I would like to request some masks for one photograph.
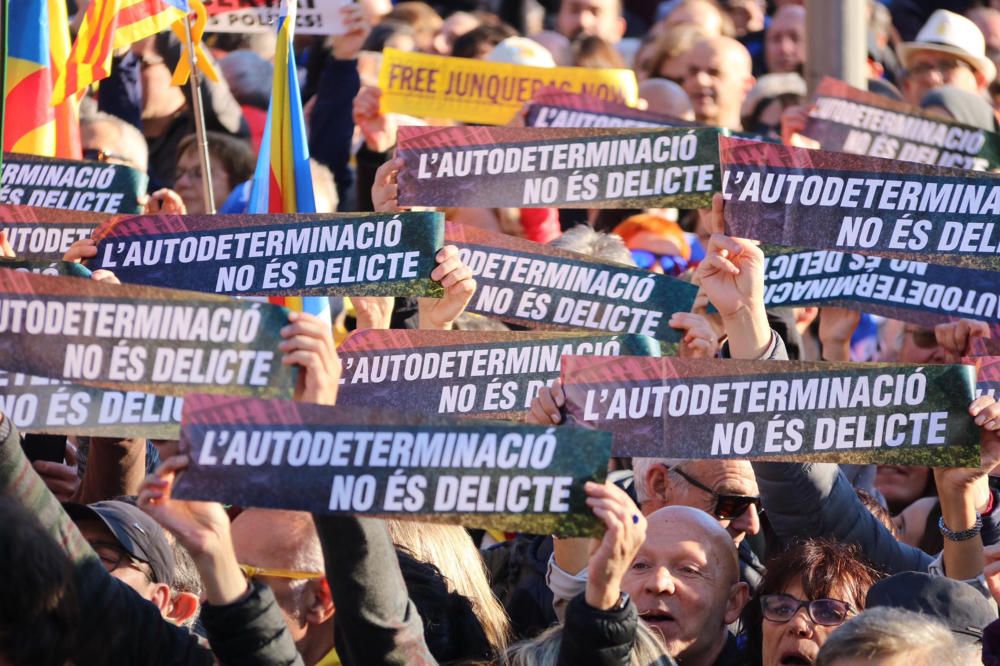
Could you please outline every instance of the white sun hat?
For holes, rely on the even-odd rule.
[[[996,77],[997,71],[993,62],[986,56],[985,39],[979,28],[970,20],[958,14],[940,8],[934,12],[923,26],[917,35],[915,41],[902,43],[897,48],[897,53],[903,66],[908,68],[911,55],[916,51],[926,50],[949,54],[966,62],[979,72],[990,82]]]

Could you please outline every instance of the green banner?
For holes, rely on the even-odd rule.
[[[232,295],[283,296],[326,295],[380,296],[441,296],[442,288],[429,277],[436,265],[435,254],[444,244],[444,215],[433,211],[390,215],[220,215],[198,216],[139,216],[111,219],[93,233],[98,243],[98,254],[86,263],[91,269],[103,268],[113,271],[122,282]]]
[[[183,412],[181,445],[190,451],[191,465],[181,474],[172,492],[175,498],[216,501],[238,505],[326,513],[383,515],[542,534],[583,536],[600,534],[599,522],[585,504],[584,481],[605,479],[611,444],[609,434],[573,428],[549,428],[478,421],[474,423],[343,407],[328,407],[306,403],[188,394]]]
[[[146,191],[149,177],[134,168],[110,163],[72,160],[13,153],[6,153],[3,157],[0,203],[103,213],[139,213],[143,210],[139,201]]]
[[[159,396],[143,393],[108,390],[50,379],[0,371],[0,411],[8,417],[21,432],[123,438],[178,439],[183,398],[179,396]]]
[[[667,325],[673,312],[690,312],[698,289],[693,284],[668,276],[618,264],[596,260],[588,256],[460,224],[447,223],[445,241],[458,247],[463,262],[472,270],[477,282],[477,291],[469,305],[468,311],[536,329],[561,330],[587,330],[608,333],[625,333],[646,335],[671,344],[680,342],[682,332]]]
[[[288,323],[288,310],[274,305],[184,291],[105,283],[67,277],[52,277],[0,268],[0,369],[112,389],[184,396],[190,390],[260,396],[292,397],[297,372],[282,363],[278,346],[281,341],[280,329]]]
[[[603,358],[564,356],[561,376],[571,419],[614,433],[614,455],[700,459],[727,458],[769,458],[840,462],[965,467],[978,466],[980,432],[967,410],[973,399],[974,367],[966,365],[909,366],[873,363],[816,363],[776,361],[701,360],[633,357]]]

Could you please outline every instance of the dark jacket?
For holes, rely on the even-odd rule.
[[[120,580],[109,575],[75,526],[23,454],[18,433],[4,416],[0,422],[0,493],[15,498],[36,515],[41,523],[63,547],[74,566],[74,575],[81,612],[79,620],[80,641],[73,661],[79,664],[207,665],[212,664],[302,664],[272,593],[267,588],[255,587],[247,597],[229,605],[217,607],[205,603],[202,610],[202,620],[208,633],[211,649],[192,633],[165,620],[157,608]]]
[[[424,640],[422,621],[407,593],[395,550],[384,522],[376,519],[347,516],[315,514],[314,519],[324,553],[326,574],[337,610],[335,625],[335,642],[338,655],[345,666],[380,666],[394,664],[401,666],[419,666],[437,663],[429,651]]]
[[[549,559],[553,551],[551,536],[539,536],[520,534],[513,539],[491,547],[483,553],[492,590],[511,618],[512,632],[515,639],[532,638],[558,622],[553,607],[553,595],[546,582],[546,573]]]
[[[360,88],[360,82],[356,60],[338,60],[328,53],[320,51],[314,55],[323,58],[324,65],[318,77],[315,96],[315,105],[311,114],[309,130],[309,148],[312,156],[330,169],[334,176],[341,205],[339,210],[356,210],[350,204],[356,199],[353,187],[354,175],[349,165],[354,127],[352,112],[352,103]],[[370,202],[370,189],[366,200]]]
[[[586,603],[583,593],[573,598],[567,606],[557,662],[559,666],[630,666],[630,656],[637,629],[638,617],[635,605],[630,601],[623,609],[606,611],[594,608]]]

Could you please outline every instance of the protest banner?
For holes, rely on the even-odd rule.
[[[139,216],[112,219],[93,233],[99,254],[87,262],[88,267],[110,269],[123,282],[232,295],[285,296],[322,295],[387,296],[440,296],[442,287],[429,278],[436,265],[435,254],[443,246],[444,218],[442,213],[424,212],[380,215],[257,215]]]
[[[1000,178],[963,170],[932,167],[912,163],[720,137],[726,229],[731,235],[789,247],[844,251],[975,268],[1000,270],[1000,224],[990,220],[1000,214]]]
[[[268,304],[184,291],[39,275],[0,268],[0,369],[124,391],[139,391],[180,396],[192,390],[290,398],[295,384],[296,371],[282,364],[278,348],[281,327],[288,323],[288,309]]]
[[[0,203],[103,213],[138,213],[143,211],[139,201],[146,191],[148,179],[145,174],[134,168],[114,163],[71,160],[12,153],[4,153],[0,180]]]
[[[686,127],[701,126],[696,123],[649,111],[640,110],[624,104],[580,93],[562,91],[557,88],[546,88],[535,95],[527,106],[524,123],[528,127],[571,128],[641,128]]]
[[[583,536],[601,533],[597,520],[585,505],[584,482],[604,480],[611,447],[609,434],[573,428],[552,428],[396,414],[338,406],[329,407],[305,403],[191,394],[185,400],[180,444],[190,451],[191,465],[180,475],[171,495],[176,498],[219,501],[238,505],[326,513],[366,514],[432,520],[531,533]]]
[[[487,232],[468,225],[446,223],[446,242],[458,247],[461,259],[472,271],[477,283],[477,290],[466,311],[537,329],[560,330],[585,330],[646,335],[669,343],[680,342],[681,333],[667,324],[673,312],[690,312],[698,287],[678,279],[593,258],[506,235]]]
[[[974,365],[976,368],[976,397],[985,395],[1000,399],[1000,356],[980,356],[978,357],[963,358],[963,363]]]
[[[584,333],[550,333],[471,331],[367,330],[353,332],[338,349],[343,368],[342,388],[337,405],[356,406],[391,404],[399,410],[423,414],[458,414],[464,416],[517,419],[529,411],[532,400],[540,389],[559,377],[559,363],[562,355],[587,355],[606,356],[629,355],[659,356],[660,344],[652,338],[638,335],[596,335]]]
[[[278,19],[281,14],[281,0],[202,0],[208,14],[207,32],[226,33],[276,33]],[[340,12],[341,7],[348,5],[350,0],[297,0],[295,35],[341,35],[345,32]]]
[[[43,261],[59,261],[75,241],[90,237],[95,228],[112,217],[108,214],[14,205],[0,205],[0,229],[5,235],[13,250],[19,258]]]
[[[179,396],[158,396],[144,393],[107,390],[46,378],[0,371],[0,410],[21,432],[101,437],[177,439],[179,435],[183,398]]]
[[[399,127],[397,156],[405,161],[398,175],[398,199],[401,206],[616,208],[672,207],[695,208],[710,206],[712,193],[719,192],[718,129],[671,129],[655,130],[452,127],[410,127]]]
[[[974,367],[966,365],[911,365],[627,357],[609,358],[566,356],[561,364],[567,411],[574,420],[614,433],[614,455],[702,459],[725,458],[772,458],[866,464],[872,463],[967,467],[979,465],[979,431],[967,410],[973,398]]]
[[[984,171],[1000,166],[1000,135],[927,113],[917,107],[857,88],[837,79],[825,77],[815,91],[815,103],[810,107],[807,123],[802,134],[808,138],[817,141],[823,150],[914,162],[930,165]]]
[[[601,99],[634,105],[638,98],[638,86],[634,73],[627,69],[564,67],[549,68],[489,62],[477,59],[440,56],[385,48],[377,86],[382,90],[380,111],[488,125],[504,125],[511,121],[524,104],[543,88],[550,87],[589,94]]]
[[[762,246],[766,258],[764,303],[768,307],[785,307],[807,305],[837,305],[929,326],[962,317],[1000,324],[1000,295],[997,290],[998,276],[996,272],[857,254],[849,254],[824,250],[797,250],[772,246]]]
[[[975,337],[968,341],[967,355],[971,357],[990,356],[1000,356],[1000,331],[998,331],[996,326],[991,326],[991,337]]]

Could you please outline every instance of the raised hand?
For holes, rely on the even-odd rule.
[[[585,598],[591,607],[603,610],[611,609],[620,599],[622,579],[645,540],[646,520],[639,509],[627,494],[612,483],[599,484],[588,481],[585,485],[586,502],[596,516],[604,522],[606,530],[602,539],[594,544],[588,565],[588,577]]]
[[[281,334],[284,339],[279,345],[279,350],[284,353],[282,364],[300,366],[294,399],[299,401],[330,405],[335,404],[342,372],[342,366],[336,350],[331,327],[314,315],[302,312],[290,312],[289,317],[289,324],[281,329]]]
[[[543,387],[532,401],[530,409],[525,418],[527,422],[543,426],[556,425],[562,422],[561,408],[565,405],[566,400],[563,388],[559,379],[554,379],[549,387]]]
[[[444,288],[444,296],[440,298],[418,298],[419,310],[419,324],[421,329],[442,330],[450,330],[454,322],[464,311],[475,292],[477,285],[471,270],[460,258],[458,248],[452,245],[446,245],[436,254],[438,265],[432,272],[431,278],[441,283]]]

